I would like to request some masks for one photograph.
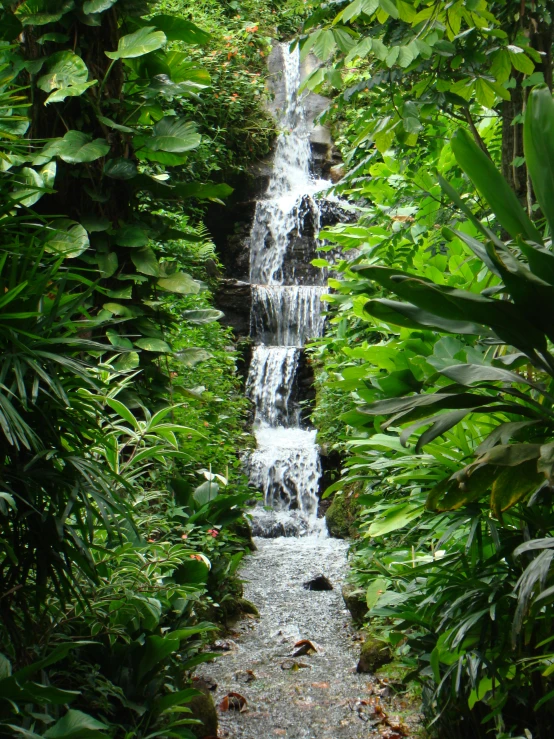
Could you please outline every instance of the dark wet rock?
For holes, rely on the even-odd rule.
[[[248,549],[253,552],[258,550],[253,540],[253,534],[252,529],[249,523],[246,519],[242,518],[232,523],[228,526],[228,530],[236,534],[245,540]]]
[[[201,686],[197,686],[196,681],[194,686],[203,691],[201,695],[196,696],[185,705],[190,709],[192,713],[186,716],[202,721],[202,725],[191,724],[187,727],[197,739],[203,739],[217,736],[218,730],[218,718],[215,704],[209,691],[204,691]]]
[[[252,289],[250,283],[239,280],[226,278],[219,281],[215,296],[215,306],[224,313],[221,323],[232,327],[237,336],[248,336],[250,331],[250,314],[252,302]]]
[[[324,574],[320,574],[304,583],[303,587],[308,590],[319,591],[329,591],[334,589],[332,584],[328,578]]]
[[[327,526],[330,536],[341,539],[353,538],[358,535],[355,525],[358,508],[354,491],[345,489],[344,491],[334,496],[332,503],[325,513],[325,517]]]
[[[392,662],[392,654],[390,648],[384,642],[369,636],[363,643],[357,668],[357,673],[374,673],[379,667]]]
[[[368,610],[365,591],[362,590],[351,584],[345,584],[342,588],[342,595],[346,606],[351,615],[354,622],[359,623],[363,622],[364,617]]]

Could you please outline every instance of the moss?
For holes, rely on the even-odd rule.
[[[342,594],[345,604],[351,615],[352,619],[355,623],[362,623],[365,615],[368,610],[364,591],[351,584],[347,584],[342,587]]]
[[[356,501],[356,492],[353,490],[348,491],[346,489],[343,493],[335,495],[332,504],[327,510],[325,515],[327,526],[330,536],[341,539],[356,538],[358,534],[355,524],[359,507]]]
[[[259,612],[256,606],[250,601],[244,598],[240,598],[237,600],[237,604],[240,610],[243,614],[249,614],[254,616],[259,617]]]
[[[211,695],[204,692],[202,694],[194,697],[191,701],[187,703],[187,707],[193,712],[189,717],[202,721],[202,725],[198,725],[192,724],[187,727],[197,739],[203,739],[206,737],[213,737],[217,736],[218,730],[218,718],[216,708]]]
[[[375,673],[376,670],[386,664],[392,662],[392,654],[390,648],[382,641],[372,637],[368,637],[362,644],[360,656],[357,668],[357,672],[362,673]]]

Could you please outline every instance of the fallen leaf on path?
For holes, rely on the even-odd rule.
[[[330,686],[328,682],[317,682],[311,684],[311,687],[323,689],[328,689]]]
[[[235,710],[241,712],[247,711],[247,701],[243,696],[238,693],[234,692],[229,692],[223,699],[219,705],[219,709],[222,711],[228,711]]]

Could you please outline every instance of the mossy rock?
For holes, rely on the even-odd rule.
[[[346,606],[351,615],[352,619],[355,623],[362,623],[368,610],[365,591],[362,590],[351,584],[346,584],[342,586],[342,595]]]
[[[244,598],[240,598],[236,601],[241,613],[246,614],[255,615],[253,616],[259,617],[259,612],[256,606],[250,601]]]
[[[373,673],[379,668],[386,664],[392,662],[392,653],[390,648],[382,641],[372,637],[368,637],[362,644],[360,656],[357,668],[357,673]]]
[[[202,725],[192,724],[187,727],[197,739],[205,739],[205,737],[213,737],[217,736],[218,730],[218,720],[217,711],[213,700],[211,694],[203,692],[201,695],[196,696],[189,702],[186,705],[192,712],[189,717],[202,721]]]
[[[357,537],[358,533],[355,525],[357,514],[359,507],[353,493],[345,490],[344,493],[335,495],[332,503],[325,513],[325,517],[328,530],[331,537],[342,539],[353,538]]]

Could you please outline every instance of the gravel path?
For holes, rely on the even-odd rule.
[[[375,737],[394,739],[413,735],[399,728],[387,695],[391,690],[371,676],[355,673],[360,644],[341,596],[341,584],[347,569],[347,542],[315,536],[299,538],[255,539],[259,551],[248,559],[240,573],[245,583],[245,597],[257,604],[261,619],[246,619],[239,623],[234,633],[219,646],[228,649],[216,662],[202,666],[197,675],[218,684],[213,696],[219,706],[231,692],[237,693],[248,701],[242,710],[220,710],[220,737],[231,739],[264,739],[277,736],[299,739],[369,739]],[[304,588],[302,583],[321,573],[326,575],[335,587],[332,591],[312,591]],[[309,639],[318,650],[314,653],[295,656],[295,643]],[[242,703],[241,698],[230,698],[232,708]]]

